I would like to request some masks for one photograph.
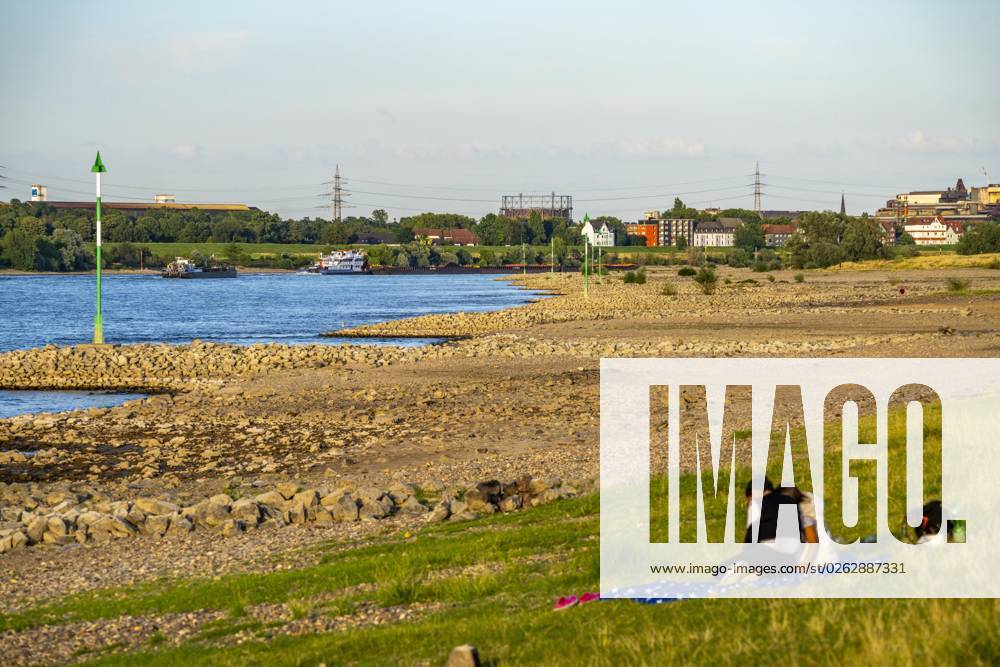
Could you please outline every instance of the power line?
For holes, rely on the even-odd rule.
[[[102,184],[102,188],[109,189],[139,190],[156,192],[161,191],[216,193],[272,191],[277,190],[298,190],[316,188],[315,184],[302,185],[274,186],[273,185],[245,188],[224,188],[212,189],[176,187],[161,185],[152,185],[146,186],[122,184]],[[47,181],[64,182],[90,185],[91,181],[48,174],[48,175],[17,169],[10,170],[28,177],[41,179]]]
[[[900,186],[884,185],[868,184],[850,183],[838,181],[813,179],[798,177],[775,175],[770,175],[775,178],[797,181],[801,181],[824,184],[828,184],[851,187],[859,187],[872,189],[893,190],[897,190],[902,191],[913,186]]]
[[[500,191],[507,192],[517,191],[526,194],[549,194],[552,188],[540,189],[531,189],[520,187],[506,187],[492,186],[488,187],[424,185],[368,180],[353,178],[353,182],[409,188],[437,190],[494,192]],[[744,178],[743,174],[724,177],[663,184],[608,187],[578,186],[558,186],[558,190],[571,190],[575,192],[626,191],[631,190],[662,189],[680,186],[718,182]]]
[[[333,181],[333,191],[331,200],[332,210],[332,220],[339,223],[342,219],[343,198],[351,194],[344,191],[343,186],[348,182],[341,177],[338,163],[335,168],[335,173]]]
[[[754,211],[760,216],[762,215],[761,210],[761,187],[759,166],[759,162],[755,162],[754,183]]]
[[[856,197],[865,197],[883,199],[892,198],[884,194],[866,193],[822,190],[781,185],[769,184],[768,187],[775,188],[808,192],[830,194],[844,194]]]
[[[173,186],[161,184],[152,185],[119,184],[109,183],[104,186],[107,190],[168,191],[176,192],[221,193],[283,191],[311,189],[316,185],[265,185],[250,187],[228,188],[202,188]],[[537,190],[496,186],[453,186],[412,184],[351,178],[356,182],[419,189],[480,192],[503,192],[516,191],[527,192],[549,192],[551,188]],[[680,186],[720,182],[743,178],[739,175],[655,185],[642,185],[607,187],[577,186],[562,186],[560,189],[578,192],[599,192],[630,191],[650,189],[663,189]],[[90,185],[89,181],[70,177],[16,169],[11,170],[27,177],[50,181]],[[333,185],[333,180],[321,183],[325,185]],[[417,197],[417,195],[406,194],[401,196]]]

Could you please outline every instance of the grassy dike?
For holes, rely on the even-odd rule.
[[[194,630],[182,638],[153,632],[138,642],[128,638],[99,652],[77,651],[75,659],[103,665],[187,665],[442,664],[452,645],[476,644],[487,664],[749,664],[767,658],[810,664],[996,664],[1000,649],[996,626],[1000,605],[994,600],[686,600],[651,607],[622,600],[602,601],[556,613],[549,609],[557,596],[599,589],[599,495],[593,494],[511,514],[495,515],[468,522],[430,526],[412,535],[398,531],[362,543],[328,542],[308,548],[308,559],[285,554],[273,572],[172,580],[75,596],[0,618],[0,630],[44,631],[47,626],[125,621],[139,629],[184,614],[195,616]],[[682,498],[689,503],[694,474],[682,476]],[[340,623],[360,610],[369,610],[371,622]],[[743,467],[736,474],[738,494],[748,473]],[[724,522],[724,514],[711,509],[707,521]],[[870,418],[861,422],[862,438],[871,433]],[[379,621],[379,613],[389,611],[391,618]],[[834,434],[826,445],[836,448]]]

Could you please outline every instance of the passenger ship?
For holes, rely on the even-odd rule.
[[[319,261],[304,272],[325,275],[356,274],[362,274],[370,272],[364,253],[352,250],[334,251],[327,255],[320,255]]]

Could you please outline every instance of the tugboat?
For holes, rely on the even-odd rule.
[[[302,273],[328,275],[361,274],[371,273],[364,253],[352,250],[334,251],[327,255],[320,255],[319,260],[311,267]]]
[[[178,257],[167,266],[160,275],[164,278],[195,279],[224,278],[237,278],[237,271],[235,267],[226,265],[220,266],[198,266],[187,258]]]

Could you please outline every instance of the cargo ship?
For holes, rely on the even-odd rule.
[[[237,278],[237,269],[232,266],[207,266],[199,267],[188,259],[179,257],[165,267],[161,274],[162,278],[196,279],[227,278]]]
[[[328,275],[338,275],[365,274],[370,272],[364,253],[352,250],[334,251],[327,255],[320,255],[319,260],[311,267],[302,272],[311,274]]]

